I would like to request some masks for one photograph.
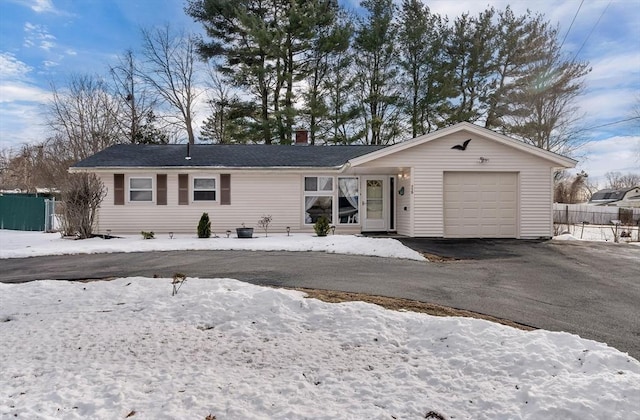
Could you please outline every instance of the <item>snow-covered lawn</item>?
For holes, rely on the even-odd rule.
[[[57,233],[28,232],[0,230],[0,258],[18,258],[35,256],[96,253],[186,250],[241,250],[264,251],[315,251],[345,254],[351,254],[424,260],[421,254],[403,245],[396,239],[359,237],[350,235],[330,235],[326,237],[319,237],[309,234],[272,234],[267,237],[254,233],[254,239],[239,239],[234,236],[216,238],[200,239],[193,235],[175,235],[172,240],[166,235],[159,236],[154,239],[144,240],[141,235],[133,235],[109,239],[95,238],[83,240],[74,240],[64,239]]]
[[[610,242],[614,242],[615,238],[615,226],[611,225],[559,225],[561,232],[567,232],[553,238],[556,240],[580,240],[587,241]],[[620,242],[627,242],[634,245],[640,245],[638,238],[638,227],[618,226],[617,231]],[[619,237],[624,231],[631,237]]]
[[[127,278],[106,282],[41,281],[22,284],[0,284],[0,418],[40,419],[204,419],[210,415],[218,419],[395,419],[428,418],[462,419],[529,418],[533,419],[640,418],[640,362],[614,348],[570,334],[538,330],[527,332],[481,320],[460,317],[440,318],[422,314],[390,311],[374,305],[357,302],[331,304],[305,298],[303,293],[254,286],[230,279],[187,279],[176,296],[172,296],[172,279]],[[147,240],[134,236],[118,239],[65,240],[57,234],[0,231],[0,259],[41,255],[188,249],[309,250],[419,259],[423,257],[394,240],[339,236],[316,238],[310,235],[278,235],[247,240],[231,238],[201,239],[185,236]]]
[[[210,414],[218,419],[420,419],[431,411],[447,419],[561,419],[640,419],[640,362],[606,345],[565,333],[519,330],[472,318],[439,318],[422,314],[390,311],[362,302],[331,304],[304,298],[303,293],[259,287],[228,279],[188,279],[176,296],[171,296],[171,279],[127,278],[107,282],[75,283],[56,281],[43,281],[14,285],[0,284],[0,418],[55,419],[123,419],[203,419]]]

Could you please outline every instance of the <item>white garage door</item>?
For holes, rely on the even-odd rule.
[[[444,209],[445,237],[458,237],[511,238],[517,237],[517,214],[518,180],[517,173],[493,172],[444,172]]]

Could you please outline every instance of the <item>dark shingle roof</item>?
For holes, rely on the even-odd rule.
[[[243,145],[239,144],[229,145],[205,145],[199,144],[190,146],[190,160],[186,160],[187,152],[187,144],[155,145],[122,144],[112,146],[75,164],[72,168],[141,167],[218,167],[243,168],[280,167],[284,168],[307,167],[338,167],[343,165],[349,160],[379,150],[386,146],[368,146],[364,145],[350,146],[295,146],[273,145]]]
[[[628,188],[616,189],[603,189],[596,192],[590,198],[589,202],[613,202],[622,200],[627,193],[632,190],[639,187],[626,187]]]

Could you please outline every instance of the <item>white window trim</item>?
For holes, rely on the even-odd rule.
[[[343,226],[361,226],[361,210],[360,206],[361,192],[360,177],[355,175],[351,176],[347,175],[343,175],[341,176],[337,176],[335,181],[336,189],[335,193],[336,197],[335,199],[337,203],[338,203],[336,207],[335,212],[339,213],[339,202],[340,197],[339,184],[339,179],[356,179],[358,187],[358,201],[357,205],[358,211],[358,223],[344,223],[340,222],[339,214],[337,215],[338,217],[334,220],[337,220],[335,224]]]
[[[219,203],[220,197],[220,180],[218,174],[194,174],[189,177],[189,202],[192,204],[204,204]],[[195,179],[215,179],[215,200],[195,200],[195,191],[199,191],[195,189]],[[210,190],[200,190],[203,191],[212,191]]]
[[[335,176],[331,175],[304,174],[302,177],[302,190],[303,194],[302,205],[302,221],[304,226],[313,226],[315,222],[307,223],[306,220],[306,211],[305,207],[306,197],[331,197],[332,201],[331,212],[332,219],[331,224],[335,224],[336,214],[337,191],[336,186],[337,181]],[[306,178],[331,178],[332,187],[331,191],[318,190],[314,191],[306,191]]]
[[[151,204],[155,203],[156,197],[155,191],[156,185],[155,177],[151,175],[138,175],[134,174],[126,176],[126,202],[133,204]],[[151,180],[151,189],[150,187],[151,195],[151,200],[131,200],[131,191],[149,191],[149,189],[131,189],[131,179],[147,179]]]

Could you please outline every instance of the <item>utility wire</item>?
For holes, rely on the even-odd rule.
[[[603,10],[598,19],[591,29],[581,46],[574,56],[572,60],[572,62],[574,62],[579,54],[582,50],[590,37],[599,23],[606,11],[611,4],[613,0],[610,0],[607,5]]]
[[[560,46],[560,50],[561,50],[574,23],[579,13],[584,2],[584,0],[582,0],[572,20],[570,25],[565,34]]]
[[[636,117],[632,117],[625,119],[612,122],[600,125],[589,127],[582,129],[574,131],[576,132],[581,132],[599,128],[605,127],[622,123],[626,122],[640,119],[640,115]]]

